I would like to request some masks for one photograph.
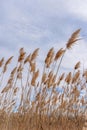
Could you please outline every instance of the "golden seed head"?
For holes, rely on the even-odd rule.
[[[1,68],[4,62],[4,56],[0,61],[0,66]]]
[[[38,54],[39,48],[37,48],[37,50],[36,48],[31,56],[31,61],[35,60]]]
[[[55,61],[59,59],[65,52],[66,50],[62,48],[59,50],[58,51],[56,54],[56,55],[54,59]]]
[[[68,41],[66,45],[66,48],[69,49],[75,44],[75,42],[79,40],[78,37],[79,34],[81,29],[79,29],[75,31],[71,36]]]
[[[77,63],[74,68],[75,70],[79,68],[80,68],[80,63],[81,65],[80,61],[78,62]]]

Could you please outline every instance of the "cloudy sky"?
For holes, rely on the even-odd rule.
[[[84,62],[84,66],[87,67],[87,0],[36,0],[0,0],[0,58],[4,56],[7,58],[12,55],[18,55],[18,52],[19,48],[24,47],[25,49],[28,53],[32,52],[35,48],[39,47],[40,48],[40,52],[39,61],[43,62],[44,57],[49,49],[52,47],[54,47],[56,51],[62,47],[64,47],[68,39],[72,33],[74,31],[78,29],[79,28],[81,28],[81,31],[80,36],[82,39],[77,45],[73,47],[73,49],[66,53],[65,59],[64,60],[62,66],[65,69],[69,69],[73,67],[78,60],[82,61],[82,65]]]

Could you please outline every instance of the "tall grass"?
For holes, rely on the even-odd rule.
[[[10,66],[13,59],[12,55],[6,62],[3,57],[0,61],[1,74],[0,75],[0,88],[1,86],[0,95],[0,130],[64,130],[62,129],[69,130],[81,130],[84,124],[85,119],[84,116],[86,109],[87,105],[87,101],[85,97],[85,92],[81,97],[81,92],[85,91],[87,95],[87,70],[80,70],[80,65],[81,65],[80,61],[76,63],[76,64],[73,69],[73,72],[69,72],[60,74],[59,71],[61,71],[61,64],[63,60],[65,53],[72,48],[72,46],[76,44],[76,42],[80,40],[79,38],[80,28],[73,33],[69,39],[66,44],[66,46],[67,47],[59,49],[55,54],[54,48],[51,48],[48,52],[46,58],[44,59],[44,63],[42,69],[38,68],[37,63],[37,57],[39,53],[39,48],[35,49],[33,53],[27,54],[23,48],[22,47],[19,51],[19,55],[18,57],[16,66],[11,71],[5,86],[3,86],[4,78],[8,70],[9,64]],[[61,92],[57,90],[61,88]]]

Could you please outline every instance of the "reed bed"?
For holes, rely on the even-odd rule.
[[[4,83],[6,85],[3,85],[3,82],[5,82],[4,78],[4,77],[7,73],[9,66],[13,60],[13,56],[9,57],[6,61],[3,57],[0,61],[0,71],[1,69],[0,76],[0,126],[0,130],[64,130],[62,129],[69,130],[82,130],[83,127],[85,122],[85,116],[87,104],[87,98],[86,100],[87,90],[87,71],[86,69],[80,70],[81,62],[79,61],[77,62],[72,71],[73,72],[68,72],[59,73],[59,71],[61,72],[61,64],[66,53],[69,50],[80,40],[79,37],[80,29],[79,29],[74,32],[73,33],[67,42],[65,48],[61,48],[56,53],[53,47],[48,51],[47,55],[44,59],[43,67],[40,69],[37,65],[37,59],[39,52],[39,48],[35,49],[33,53],[27,54],[24,49],[25,48],[21,48],[19,51],[19,55],[18,57],[16,66],[9,72],[9,75],[6,83]],[[84,91],[84,92],[83,96],[81,93]],[[58,90],[61,89],[61,91]]]

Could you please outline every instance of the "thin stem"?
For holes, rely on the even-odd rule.
[[[56,74],[56,78],[57,78],[60,67],[65,53],[65,51],[61,58],[59,64],[57,68]]]

